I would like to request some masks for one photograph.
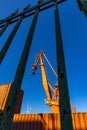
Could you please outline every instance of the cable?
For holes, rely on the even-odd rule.
[[[45,54],[43,51],[43,54],[48,63],[51,68],[53,72],[56,77],[57,79],[58,77],[58,76],[52,66]]]

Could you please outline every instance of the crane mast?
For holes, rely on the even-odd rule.
[[[40,65],[42,74],[42,81],[46,94],[48,98],[49,103],[50,102],[52,97],[51,96],[50,91],[48,85],[49,87],[49,82],[48,82],[45,68],[44,62],[42,57],[43,55],[43,51],[42,51],[36,55],[37,59],[33,65],[32,66],[32,70],[33,74],[35,74],[35,70],[36,70],[39,63],[40,61]]]
[[[48,98],[48,101],[51,102],[52,97],[50,93],[49,86],[49,84],[47,78],[45,67],[44,63],[42,58],[43,52],[41,52],[36,56],[39,56],[40,64],[41,69],[42,73],[42,81],[46,94]]]
[[[44,52],[43,51],[39,52],[36,56],[35,62],[32,66],[32,71],[34,75],[37,68],[38,64],[40,65],[42,77],[42,81],[45,92],[47,96],[46,101],[45,99],[45,103],[51,107],[51,112],[54,113],[59,113],[59,91],[58,82],[55,84],[55,88],[52,87],[47,78],[47,76],[44,62],[43,57],[44,55],[44,57],[48,63],[51,68],[57,79],[58,80],[58,76],[51,65]],[[71,107],[73,112],[76,112],[76,110],[70,101],[70,105]],[[52,90],[53,94],[51,92]]]
[[[58,89],[56,88],[58,88],[58,84],[55,85],[56,87],[55,89],[51,86],[47,78],[47,76],[44,63],[43,58],[44,52],[42,51],[36,55],[37,59],[33,65],[32,66],[32,71],[34,75],[35,71],[36,70],[39,63],[40,61],[40,65],[42,76],[42,80],[43,86],[47,96],[47,99],[45,101],[46,104],[50,106],[51,106],[52,111],[51,109],[52,113],[58,113],[59,112],[58,105]],[[53,95],[52,96],[51,91],[53,91]],[[45,59],[47,60],[46,57]],[[56,100],[55,98],[56,96]]]

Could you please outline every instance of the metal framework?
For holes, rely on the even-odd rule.
[[[1,29],[0,36],[2,36],[8,26],[13,23],[16,22],[16,24],[14,28],[8,38],[5,44],[0,53],[0,64],[1,64],[12,42],[13,38],[14,38],[19,27],[22,22],[23,19],[32,15],[34,15],[33,18],[32,25],[31,23],[30,29],[28,33],[23,51],[19,63],[13,83],[11,92],[10,93],[4,112],[2,112],[2,117],[0,120],[0,130],[11,130],[12,124],[12,120],[13,118],[16,105],[18,96],[19,94],[19,90],[20,90],[23,78],[26,67],[26,65],[31,46],[34,33],[38,17],[39,13],[40,12],[49,8],[53,6],[54,8],[55,27],[56,43],[57,62],[58,66],[58,79],[60,90],[59,94],[60,102],[60,114],[61,130],[73,130],[72,124],[72,120],[69,99],[69,95],[67,81],[65,64],[64,57],[62,41],[60,26],[59,19],[58,8],[57,4],[59,4],[65,1],[66,0],[46,0],[45,2],[41,0],[39,0],[36,6],[30,8],[29,4],[26,8],[25,7],[22,13],[16,14],[19,12],[17,11],[11,14],[11,16],[10,16],[5,19],[0,21],[0,27]]]
[[[77,0],[78,6],[79,8],[85,15],[87,18],[87,0]]]

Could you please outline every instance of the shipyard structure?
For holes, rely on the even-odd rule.
[[[13,116],[12,129],[10,130],[61,130],[60,125],[60,117],[59,113],[46,113],[42,114],[44,113],[34,114],[20,114],[21,107],[24,91],[22,90],[20,90],[19,96],[17,104],[15,111],[14,118]],[[87,128],[87,113],[77,112],[72,112],[72,121],[74,130],[86,130]],[[2,117],[5,106],[9,96],[9,94],[11,90],[12,84],[3,84],[5,85],[0,85],[0,118]]]
[[[0,85],[0,130],[87,130],[87,113],[78,113],[72,104],[69,97],[69,93],[67,80],[66,71],[65,61],[63,49],[63,42],[61,32],[59,14],[58,9],[58,5],[61,4],[67,0],[38,0],[36,5],[32,7],[31,8],[30,4],[25,7],[21,13],[19,13],[18,9],[10,15],[4,19],[0,20],[0,38],[4,34],[6,30],[11,24],[15,23],[15,24],[4,45],[0,52],[0,63],[1,65],[5,57],[19,28],[23,20],[31,16],[33,17],[30,26],[26,28],[29,29],[24,45],[24,47],[21,55],[13,82],[9,84]],[[20,114],[21,106],[24,92],[21,88],[27,63],[34,34],[39,14],[43,11],[48,9],[52,7],[54,11],[54,23],[55,33],[55,41],[54,43],[56,47],[57,67],[58,72],[56,74],[48,59],[43,51],[39,52],[36,56],[37,56],[37,60],[34,61],[36,62],[32,65],[32,69],[33,75],[39,64],[41,69],[42,77],[42,81],[45,92],[47,96],[46,102],[45,103],[50,106],[52,111],[50,113],[28,114]],[[57,78],[57,83],[55,84],[55,88],[53,88],[47,78],[43,57],[44,56],[51,68]],[[87,4],[86,0],[77,0],[80,10],[82,10],[87,16]],[[50,88],[53,92],[53,94],[50,93]]]

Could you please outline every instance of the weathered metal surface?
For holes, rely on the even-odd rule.
[[[30,48],[31,46],[34,33],[37,21],[39,12],[39,9],[37,9],[35,14],[31,25],[28,33],[24,47],[21,58],[20,59],[16,72],[13,83],[12,84],[12,88],[7,101],[6,106],[4,110],[4,112],[2,118],[0,120],[0,130],[11,130],[12,124],[12,122],[14,114],[15,111],[18,98],[21,86],[24,75],[25,70],[27,62],[28,57],[30,50]]]
[[[0,37],[1,37],[3,33],[4,33],[7,28],[9,24],[9,22],[7,22],[7,24],[6,22],[0,31]]]
[[[60,130],[60,119],[59,114],[15,114],[14,117],[13,121],[12,130]],[[87,113],[73,113],[72,115],[72,119],[74,130],[87,130]]]
[[[14,37],[15,37],[17,31],[20,26],[23,19],[23,17],[20,17],[13,29],[10,34],[8,38],[7,39],[7,40],[0,53],[0,64],[1,64],[10,46]]]
[[[7,101],[11,90],[12,84],[3,84],[5,85],[0,85],[0,110],[3,112]],[[20,113],[22,101],[23,96],[23,92],[24,94],[23,90],[20,90],[19,96],[16,108],[15,112],[16,114]]]
[[[8,16],[7,18],[0,20],[0,28],[4,26],[2,25],[6,22],[10,21],[10,23],[16,22],[19,18],[21,16],[23,16],[25,18],[35,14],[36,9],[40,8],[39,12],[40,11],[42,11],[54,6],[55,5],[51,2],[54,2],[54,0],[46,0],[48,1],[43,1],[43,3],[39,4],[36,5],[32,7],[26,11],[24,11],[20,13],[15,16],[12,17]],[[57,4],[62,4],[60,3],[67,1],[65,0],[58,0]],[[33,12],[33,13],[32,14],[32,12]]]
[[[25,91],[21,90],[20,91],[17,103],[15,113],[18,114],[20,113],[21,109],[22,101],[24,92]]]
[[[87,0],[77,0],[78,5],[79,9],[86,15],[87,18]]]
[[[59,105],[60,103],[59,107],[60,113],[61,126],[61,130],[73,130],[72,120],[71,115],[71,111],[70,104],[69,93],[67,80],[66,69],[64,56],[63,45],[61,31],[60,24],[59,15],[58,11],[57,0],[54,0],[54,10],[55,26],[56,42],[56,46],[57,60],[58,76],[59,93]]]

